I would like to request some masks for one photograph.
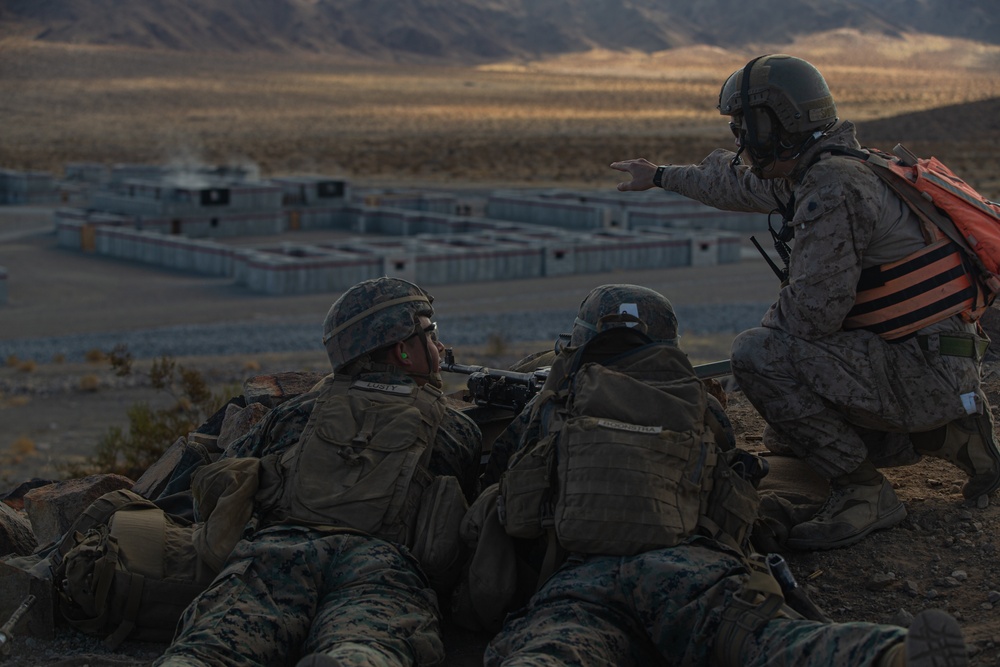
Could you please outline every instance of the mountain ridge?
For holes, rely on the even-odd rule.
[[[628,0],[265,0],[202,0],[195,5],[184,0],[133,0],[127,4],[110,0],[7,0],[0,9],[0,36],[15,35],[41,41],[206,52],[307,52],[403,61],[438,60],[469,63],[537,58],[596,49],[633,50],[647,53],[700,44],[740,49],[753,44],[781,45],[814,33],[844,28],[893,37],[905,34],[928,34],[1000,45],[1000,17],[982,0],[866,0],[696,0],[662,0],[654,5]]]

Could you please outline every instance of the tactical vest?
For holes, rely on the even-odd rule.
[[[975,322],[989,308],[1000,288],[996,250],[1000,245],[1000,206],[987,200],[935,158],[918,158],[898,144],[893,155],[874,149],[863,151],[840,147],[829,147],[826,152],[863,161],[901,200],[920,220],[927,246],[900,260],[863,270],[859,279],[855,303],[844,322],[844,329],[867,329],[887,340],[902,340],[931,324],[959,315],[967,322]]]
[[[548,534],[563,550],[590,554],[629,555],[676,545],[695,534],[706,534],[737,548],[743,547],[759,503],[755,488],[728,465],[733,454],[721,451],[706,423],[707,393],[684,353],[672,346],[657,344],[632,329],[614,329],[601,333],[581,348],[567,350],[556,359],[531,414],[532,423],[544,437],[524,445],[515,453],[499,484],[498,513],[508,535],[532,539]]]
[[[945,238],[941,239],[898,261],[864,269],[860,276],[854,305],[843,322],[844,330],[867,329],[887,340],[903,338],[929,325],[959,314],[968,313],[982,306],[984,299],[981,283],[972,278],[972,271],[965,254],[955,243]]]
[[[257,494],[258,509],[265,523],[289,523],[332,527],[366,534],[408,546],[414,545],[422,494],[434,481],[428,467],[439,425],[447,414],[442,392],[428,384],[419,388],[408,384],[378,383],[330,376],[325,380],[309,420],[297,443],[281,454],[262,458],[261,489]]]

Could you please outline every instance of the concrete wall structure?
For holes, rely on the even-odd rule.
[[[53,203],[59,200],[59,193],[56,181],[52,174],[45,172],[28,172],[5,169],[0,169],[0,204],[30,204]]]
[[[725,214],[668,193],[601,193],[583,196],[573,191],[500,192],[482,196],[416,192],[352,191],[348,182],[316,176],[284,177],[265,182],[243,180],[244,174],[198,174],[202,181],[179,184],[175,175],[133,165],[113,168],[110,182],[94,195],[90,209],[59,208],[55,215],[59,246],[204,275],[227,277],[251,290],[275,295],[341,291],[364,279],[383,275],[396,276],[426,285],[466,283],[606,272],[622,268],[646,269],[739,262],[741,240],[736,234],[706,225],[739,227],[738,219],[754,220],[754,230],[767,223],[758,216]],[[307,243],[280,241],[243,248],[207,238],[273,234],[306,229],[347,231],[372,236]],[[81,178],[90,178],[93,172],[81,166]]]

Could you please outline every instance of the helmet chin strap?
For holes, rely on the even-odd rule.
[[[423,353],[425,360],[425,365],[428,369],[428,373],[405,372],[407,376],[424,380],[426,383],[439,389],[443,388],[443,379],[439,371],[431,371],[431,363],[428,344],[428,338],[425,331],[421,328],[417,334],[422,342]]]

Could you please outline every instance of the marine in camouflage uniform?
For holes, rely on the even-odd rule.
[[[185,611],[176,638],[157,665],[262,665],[437,665],[444,660],[437,596],[406,546],[347,529],[330,529],[264,521],[235,547],[219,577]],[[440,387],[439,358],[442,348],[432,323],[431,297],[416,286],[401,280],[385,278],[363,282],[344,293],[327,314],[324,339],[335,373],[385,385],[417,386],[427,383]],[[449,408],[436,436],[428,466],[432,474],[457,477],[469,502],[476,496],[481,437],[478,426],[466,416]],[[228,446],[226,457],[262,457],[279,454],[298,442],[322,391],[318,388],[277,406],[245,436]]]
[[[886,307],[886,320],[862,329],[851,323],[863,271],[908,258],[928,245],[915,214],[862,161],[830,151],[861,149],[852,122],[838,122],[834,101],[821,74],[806,61],[782,55],[757,58],[728,78],[720,94],[719,111],[730,118],[739,151],[716,150],[698,165],[656,167],[642,158],[610,165],[633,176],[620,190],[644,190],[656,185],[721,209],[781,214],[786,221],[779,234],[795,233],[788,271],[777,298],[758,327],[741,333],[730,351],[733,373],[741,389],[767,422],[763,441],[773,452],[798,456],[831,482],[832,494],[813,519],[792,528],[787,545],[801,550],[849,546],[876,529],[896,525],[907,512],[876,466],[913,463],[923,454],[947,459],[970,477],[962,492],[970,500],[1000,489],[1000,461],[990,408],[980,386],[981,356],[988,341],[980,329],[959,315],[945,316],[905,335],[891,337],[873,331],[910,306],[898,301]],[[741,164],[739,154],[747,151],[751,165]],[[902,313],[920,323],[915,310]]]
[[[588,667],[665,665],[737,667],[783,665],[808,666],[850,665],[880,667],[957,666],[967,664],[964,642],[957,621],[945,613],[932,609],[918,615],[908,630],[895,626],[857,622],[828,623],[806,620],[784,607],[779,612],[780,598],[773,595],[761,602],[747,557],[715,540],[694,534],[679,545],[627,556],[573,553],[520,610],[507,616],[502,631],[489,643],[484,660],[487,667],[522,665]],[[621,304],[638,305],[639,317],[651,320],[646,333],[655,340],[676,342],[677,324],[670,302],[651,290],[637,286],[616,285],[597,288],[583,301],[570,344],[577,346],[592,338],[605,316],[623,312]],[[509,435],[521,431],[520,447],[541,435],[537,431],[525,430],[522,422]]]

